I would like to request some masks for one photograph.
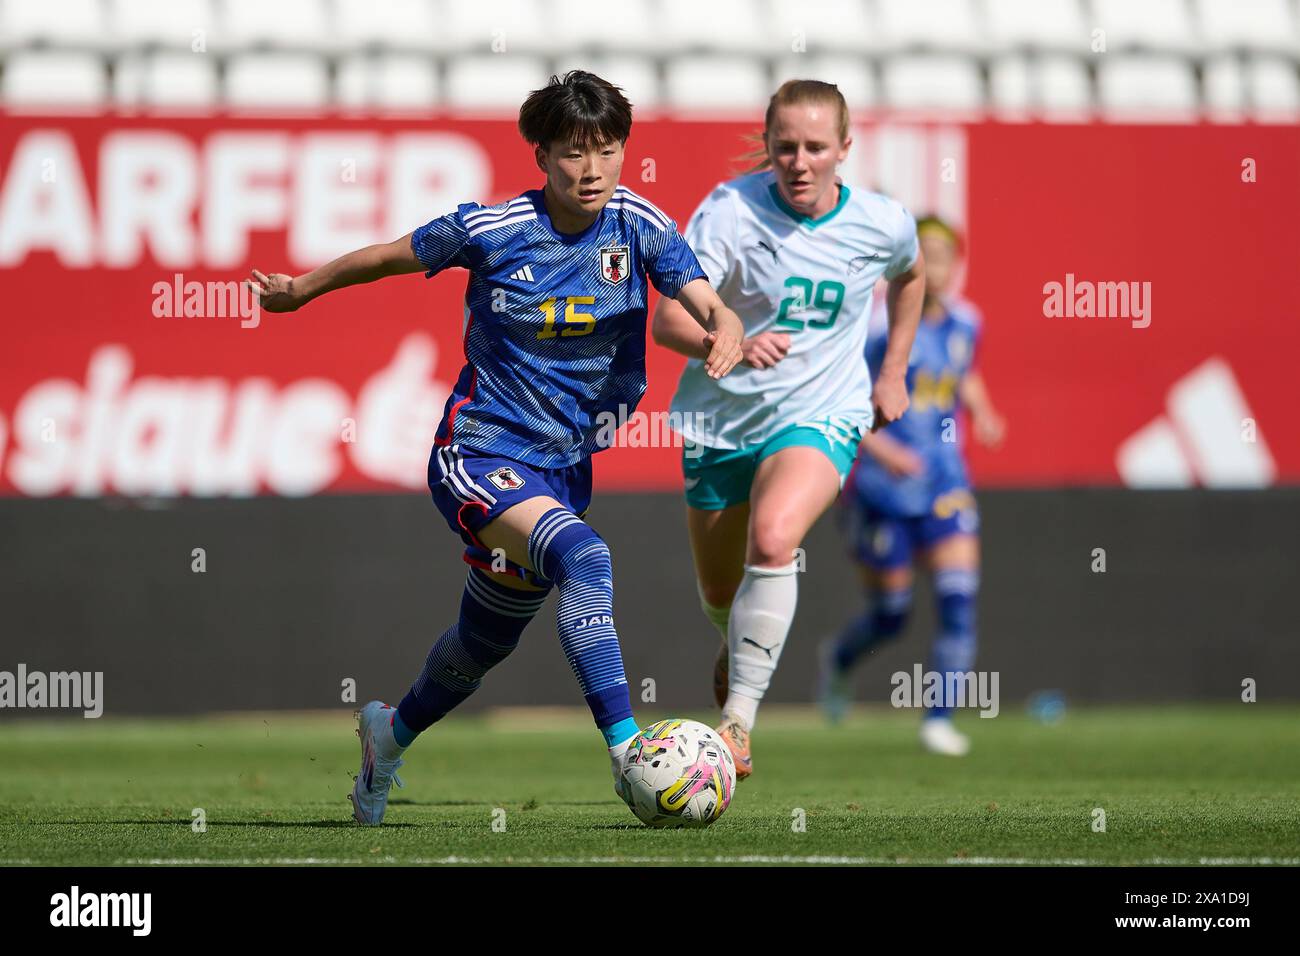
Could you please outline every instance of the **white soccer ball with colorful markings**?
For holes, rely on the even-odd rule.
[[[714,730],[697,720],[666,719],[644,728],[631,742],[623,760],[622,771],[628,805],[642,822],[653,827],[705,827],[717,820],[729,805],[736,785],[735,764],[730,750]]]

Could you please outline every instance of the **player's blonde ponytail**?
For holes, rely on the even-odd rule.
[[[792,79],[783,83],[771,97],[765,115],[764,130],[749,134],[744,138],[754,146],[752,150],[736,158],[737,162],[748,164],[743,173],[752,173],[764,170],[772,166],[767,143],[767,138],[779,107],[791,105],[815,104],[827,106],[837,110],[837,128],[840,144],[849,137],[850,116],[846,101],[838,87],[834,84],[816,80]]]

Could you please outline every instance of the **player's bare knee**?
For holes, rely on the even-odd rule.
[[[914,576],[910,565],[881,570],[868,569],[864,576],[865,582],[870,589],[884,591],[899,591],[912,590]]]
[[[795,550],[800,543],[780,519],[759,519],[751,525],[747,559],[747,563],[761,567],[773,568],[789,566],[795,559]]]
[[[943,570],[965,570],[978,571],[980,562],[979,539],[973,535],[960,534],[950,536],[938,542],[932,547],[928,556],[928,562],[932,570],[936,572]]]

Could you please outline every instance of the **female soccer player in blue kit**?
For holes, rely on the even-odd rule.
[[[968,672],[973,667],[976,647],[975,606],[979,573],[978,514],[958,439],[956,416],[960,405],[968,410],[976,438],[988,446],[1000,443],[1006,428],[973,364],[980,325],[979,315],[970,304],[947,295],[960,247],[955,231],[941,220],[932,216],[918,221],[917,233],[926,264],[925,295],[907,372],[910,410],[886,430],[866,435],[844,495],[855,557],[860,563],[871,606],[823,650],[821,702],[833,721],[841,718],[849,702],[848,672],[862,656],[901,633],[911,608],[914,558],[919,556],[933,573],[940,630],[932,645],[929,669],[944,675]],[[925,712],[921,727],[921,742],[931,752],[959,756],[969,751],[969,739],[954,728],[949,700]],[[883,360],[884,337],[872,336],[866,344],[867,364],[873,369]]]
[[[351,795],[357,822],[381,824],[400,757],[415,737],[472,694],[487,671],[510,654],[553,586],[558,589],[557,625],[562,645],[608,748],[617,790],[621,794],[618,762],[636,730],[613,617],[611,557],[605,542],[581,519],[591,499],[591,455],[600,449],[607,414],[632,412],[644,392],[647,278],[662,295],[678,300],[699,324],[709,376],[723,377],[741,360],[742,322],[719,299],[673,221],[644,198],[618,185],[632,119],[631,106],[618,88],[591,73],[573,71],[530,94],[520,110],[518,129],[533,150],[546,184],[493,207],[468,202],[391,243],[365,247],[299,277],[253,271],[253,284],[267,312],[293,311],[327,291],[392,275],[457,267],[469,270],[464,331],[465,365],[447,403],[430,458],[428,476],[433,499],[451,529],[465,541],[469,572],[457,619],[435,643],[419,676],[396,708],[372,700],[360,711],[361,768]],[[494,569],[493,554],[506,556],[507,571]]]

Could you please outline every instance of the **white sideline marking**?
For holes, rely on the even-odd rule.
[[[775,864],[780,863],[853,866],[887,865],[1061,866],[1300,866],[1300,858],[1248,857],[1153,858],[1123,861],[1059,858],[951,857],[937,858],[768,855],[708,856],[687,857],[659,856],[517,857],[473,857],[453,855],[429,858],[416,857],[370,856],[355,858],[295,857],[238,858],[131,858],[114,861],[111,865],[144,866],[230,866],[402,864],[415,865],[542,865],[661,864]],[[0,865],[36,865],[35,861],[27,859],[0,860]]]

